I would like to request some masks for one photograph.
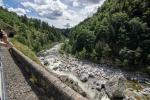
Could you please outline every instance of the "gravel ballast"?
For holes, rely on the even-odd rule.
[[[35,89],[33,92],[33,90],[27,81],[23,74],[21,70],[15,63],[13,59],[10,54],[6,48],[1,48],[0,52],[1,54],[2,61],[4,72],[5,79],[6,83],[6,89],[9,100],[40,100],[38,96],[37,97],[38,92],[37,90],[35,94]]]

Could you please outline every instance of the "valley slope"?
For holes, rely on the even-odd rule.
[[[77,57],[81,59],[88,59],[98,63],[110,63],[120,67],[123,68],[135,70],[136,69],[143,69],[149,72],[150,67],[150,1],[148,0],[106,0],[104,4],[98,9],[97,13],[93,15],[94,16],[88,18],[70,30],[70,40],[63,45],[62,49],[67,52],[74,54]]]

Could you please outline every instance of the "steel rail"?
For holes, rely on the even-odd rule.
[[[8,100],[8,97],[6,95],[7,92],[6,91],[5,83],[7,83],[5,81],[3,67],[2,60],[1,47],[0,50],[0,100]]]

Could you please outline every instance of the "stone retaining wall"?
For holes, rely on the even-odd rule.
[[[51,97],[51,96],[56,100],[87,100],[87,99],[83,97],[79,94],[73,90],[65,84],[63,83],[57,78],[52,74],[45,69],[44,67],[37,64],[23,54],[18,50],[16,48],[12,48],[10,51],[10,52],[15,60],[20,63],[21,66],[18,67],[20,67],[25,71],[28,76],[29,76],[32,83],[35,84],[44,91],[47,95]]]

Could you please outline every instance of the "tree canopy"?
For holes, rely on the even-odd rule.
[[[43,49],[50,47],[53,42],[58,42],[64,39],[64,35],[63,37],[61,30],[56,28],[52,26],[49,26],[47,22],[44,22],[38,19],[29,18],[28,19],[26,15],[21,16],[17,16],[17,14],[16,13],[7,11],[6,9],[0,8],[0,28],[10,32],[12,31],[17,33],[14,39],[23,44],[27,46],[34,51],[37,52]]]
[[[66,46],[65,50],[68,51],[67,47],[69,47],[69,51],[73,54],[75,54],[80,58],[78,55],[84,52],[85,57],[89,59],[91,59],[99,63],[103,60],[109,60],[111,61],[118,66],[134,69],[137,68],[146,68],[150,67],[150,13],[150,1],[148,0],[106,0],[102,6],[98,9],[97,13],[90,17],[85,20],[78,25],[74,27],[70,30],[70,41],[66,44],[69,46]]]

